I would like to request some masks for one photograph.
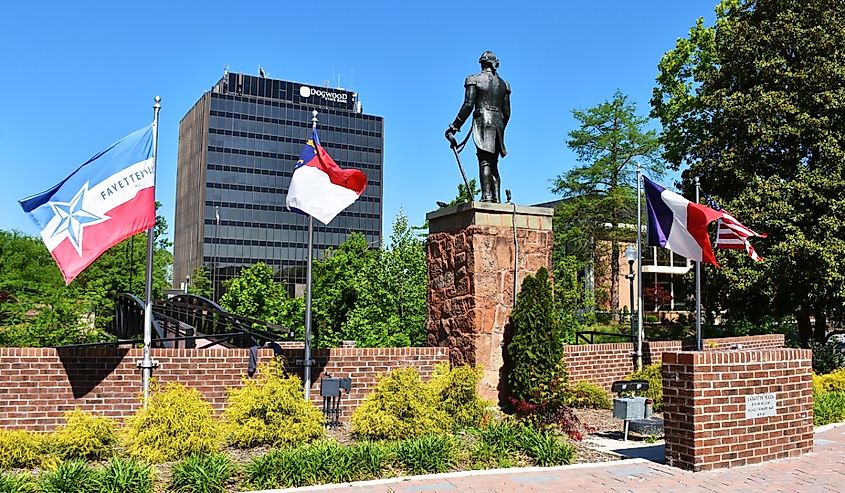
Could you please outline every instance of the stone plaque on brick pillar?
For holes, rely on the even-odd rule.
[[[513,253],[518,252],[516,266],[518,291],[525,276],[545,267],[551,271],[552,251],[552,221],[553,209],[478,202],[471,202],[441,209],[427,214],[429,229],[427,252],[429,285],[427,328],[429,345],[448,347],[452,364],[470,364],[483,366],[484,372],[479,391],[488,399],[499,400],[499,375],[502,365],[502,342],[513,304],[515,263]],[[516,246],[514,239],[514,222],[516,226]]]

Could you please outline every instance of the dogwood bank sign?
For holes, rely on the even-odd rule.
[[[299,94],[303,99],[310,100],[313,98],[319,98],[326,102],[331,102],[351,109],[353,101],[352,100],[353,98],[350,92],[339,90],[335,90],[327,88],[316,88],[302,84],[299,88]]]

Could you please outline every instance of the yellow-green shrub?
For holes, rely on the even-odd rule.
[[[611,409],[611,401],[604,389],[592,382],[580,381],[576,383],[567,385],[564,398],[564,403],[568,406],[579,408]]]
[[[215,452],[219,449],[222,439],[219,428],[214,420],[212,407],[196,389],[189,389],[180,384],[170,383],[161,390],[154,391],[151,395],[146,409],[141,409],[133,416],[128,418],[122,438],[127,452],[132,457],[152,463],[158,463],[180,459],[195,453],[200,454]]]
[[[418,372],[413,367],[393,370],[381,378],[374,391],[367,396],[363,404],[352,413],[351,424],[352,432],[361,438],[372,439],[396,439],[417,437],[446,431],[451,428],[451,419],[438,405],[432,392],[424,385]]]
[[[485,416],[487,404],[477,393],[477,385],[484,372],[479,366],[474,368],[467,365],[451,368],[448,363],[436,365],[433,375],[427,386],[439,408],[445,412],[451,419],[453,428],[458,429],[479,426]]]
[[[835,391],[845,391],[845,368],[842,369],[838,369],[828,374],[820,375],[813,374],[813,381],[812,379],[814,393],[830,392]]]
[[[51,449],[58,455],[66,459],[74,459],[97,460],[112,455],[114,445],[117,440],[113,421],[105,417],[98,417],[84,411],[78,409],[65,413],[66,424],[57,428],[50,440]]]
[[[645,397],[652,399],[654,411],[661,411],[663,406],[663,397],[661,364],[644,365],[640,370],[628,375],[624,380],[646,380],[649,384],[649,389],[645,393]]]
[[[27,468],[35,466],[40,463],[46,443],[44,434],[20,430],[14,430],[0,429],[0,470],[5,470],[13,468]]]
[[[280,360],[260,367],[257,378],[253,379],[244,378],[243,387],[229,390],[227,405],[224,415],[224,428],[228,442],[239,447],[250,447],[263,444],[284,445],[304,443],[319,438],[324,434],[323,425],[324,417],[321,411],[304,399],[302,382],[298,377],[286,374]]]

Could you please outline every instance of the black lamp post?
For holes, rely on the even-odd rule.
[[[637,251],[633,244],[629,244],[624,253],[624,255],[629,264],[629,273],[624,277],[629,280],[630,304],[630,317],[631,327],[632,343],[635,343],[638,336],[637,331],[634,303],[634,283],[635,275],[633,271],[633,265],[637,257]]]

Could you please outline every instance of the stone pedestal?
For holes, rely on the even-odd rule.
[[[517,275],[517,292],[526,275],[535,273],[541,266],[551,270],[552,254],[552,209],[475,202],[439,209],[428,214],[429,230],[427,253],[429,286],[427,327],[429,346],[448,347],[451,364],[470,364],[483,366],[484,373],[479,390],[486,399],[499,400],[504,330],[512,310],[514,297],[514,271]],[[518,253],[515,270],[515,239]],[[514,239],[514,222],[517,235]]]

